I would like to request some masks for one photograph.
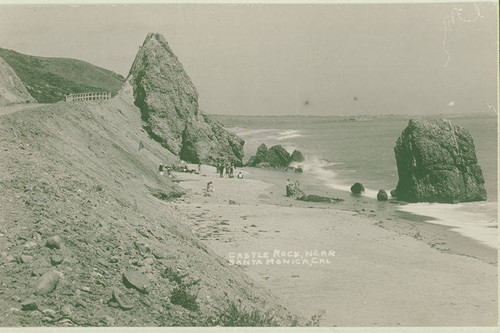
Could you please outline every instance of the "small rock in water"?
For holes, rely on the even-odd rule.
[[[60,264],[64,261],[65,258],[63,256],[59,255],[52,255],[50,259],[52,265],[55,266],[59,265]]]
[[[59,236],[51,236],[53,237],[49,237],[46,241],[46,247],[53,249],[60,249],[61,247],[61,240]]]
[[[380,189],[377,195],[377,200],[380,201],[386,201],[388,200],[388,196],[385,190],[381,189],[381,191]]]
[[[123,279],[123,282],[127,287],[136,289],[137,290],[142,293],[148,293],[149,282],[146,276],[143,274],[137,271],[127,271],[122,274]]]
[[[390,193],[391,197],[396,198],[397,198],[397,193],[396,189],[394,189],[390,191]]]
[[[358,195],[365,191],[365,189],[364,187],[361,183],[357,182],[356,183],[352,185],[350,189],[353,194],[358,194]]]
[[[36,301],[32,299],[27,299],[29,300],[25,300],[21,305],[21,309],[25,311],[33,311],[38,309],[38,307]]]
[[[48,272],[42,275],[38,284],[36,293],[41,295],[45,295],[51,293],[56,287],[59,281],[63,274],[57,271],[51,271],[53,272]]]

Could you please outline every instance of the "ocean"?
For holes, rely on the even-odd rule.
[[[304,154],[306,161],[301,164],[305,172],[314,177],[318,183],[326,188],[350,192],[350,186],[355,182],[361,182],[366,189],[364,196],[375,199],[379,189],[384,189],[388,192],[396,187],[398,180],[395,156],[393,150],[397,139],[408,123],[410,116],[350,117],[304,117],[286,116],[278,117],[256,116],[215,116],[225,126],[245,140],[245,161],[256,152],[257,147],[263,142],[269,147],[276,144],[282,144],[290,153],[296,148]],[[402,203],[395,205],[394,209],[424,217],[425,222],[449,226],[461,234],[494,248],[498,248],[497,224],[497,123],[496,115],[492,114],[443,116],[454,124],[463,127],[469,131],[473,137],[477,156],[484,175],[488,201],[453,204],[421,203],[409,204]]]

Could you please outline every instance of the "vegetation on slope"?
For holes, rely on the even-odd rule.
[[[4,59],[13,69],[26,86],[30,94],[40,103],[52,103],[64,100],[65,95],[71,93],[94,92],[109,92],[116,93],[121,87],[125,79],[120,75],[108,70],[98,67],[86,62],[78,60],[65,58],[49,58],[22,54],[12,50],[0,48],[0,57]]]

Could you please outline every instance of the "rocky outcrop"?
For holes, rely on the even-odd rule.
[[[28,93],[27,88],[11,67],[7,63],[4,59],[0,58],[0,106],[4,106],[13,104],[30,103],[36,103],[35,99]]]
[[[380,189],[377,194],[377,200],[380,201],[387,201],[388,199],[388,195],[386,191],[382,189]]]
[[[303,162],[305,159],[303,155],[300,151],[296,150],[294,150],[290,158],[292,163],[293,162]]]
[[[291,156],[288,152],[283,146],[279,145],[275,145],[268,149],[265,144],[262,144],[258,147],[256,155],[252,156],[249,160],[246,165],[248,166],[257,167],[279,169],[288,169],[290,162],[301,162],[305,160],[301,152],[295,149]],[[300,172],[302,172],[302,168],[300,168]]]
[[[267,151],[268,150],[266,145],[265,144],[261,144],[258,148],[256,154],[257,155],[252,156],[247,163],[247,166],[251,166],[254,167],[258,165],[259,163],[264,162],[266,157]]]
[[[265,161],[266,162],[268,163],[270,167],[275,168],[285,168],[289,165],[290,161],[290,154],[280,145],[275,145],[268,149],[266,154]]]
[[[363,185],[361,183],[357,182],[356,183],[352,185],[350,189],[353,194],[357,194],[358,195],[365,191],[365,189]]]
[[[434,120],[428,119],[411,120],[398,139],[394,149],[397,165],[399,180],[396,190],[398,199],[410,202],[436,202],[449,203],[486,200],[487,195],[484,185],[484,179],[476,155],[472,137],[468,131],[458,126],[453,126],[450,121],[441,119]]]
[[[244,141],[234,134],[225,130],[222,125],[204,113],[199,112],[197,116],[189,120],[182,135],[182,147],[180,153],[181,159],[193,163],[205,163],[215,165],[218,161],[223,160],[231,163],[236,166],[242,166],[243,150]]]
[[[130,71],[128,80],[133,87],[135,103],[140,109],[144,128],[152,138],[173,153],[185,160],[192,163],[206,163],[213,164],[217,158],[229,161],[238,166],[242,165],[243,149],[244,140],[227,131],[217,122],[199,110],[198,101],[198,93],[182,65],[171,49],[163,36],[159,34],[148,34],[135,59]]]
[[[344,201],[343,199],[337,198],[333,198],[316,195],[312,194],[313,195],[307,195],[297,198],[297,200],[309,202],[319,202],[332,203],[336,203]]]
[[[298,200],[308,202],[318,202],[333,203],[342,202],[344,199],[336,198],[326,197],[318,195],[312,194],[307,195],[301,188],[298,182],[293,183],[289,181],[286,186],[286,196]]]

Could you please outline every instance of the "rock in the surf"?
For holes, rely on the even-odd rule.
[[[377,200],[380,201],[386,201],[388,200],[388,196],[386,191],[382,189],[381,188],[377,194]]]
[[[363,185],[361,183],[357,182],[353,184],[350,189],[353,194],[357,194],[358,195],[365,191],[365,189]]]
[[[303,155],[300,151],[296,150],[294,150],[290,158],[291,162],[303,162],[305,159]]]
[[[267,152],[267,147],[263,142],[258,148],[256,154],[257,155],[252,156],[247,163],[247,166],[252,166],[252,167],[256,166],[261,163],[265,161]]]
[[[279,145],[275,145],[268,149],[266,155],[265,162],[267,162],[271,168],[287,168],[290,162],[290,154],[285,150],[283,146]]]
[[[442,119],[411,119],[399,138],[394,149],[399,177],[399,181],[396,189],[399,200],[411,202],[432,202],[451,203],[486,200],[487,196],[484,184],[484,178],[476,156],[475,148],[471,134],[462,127],[452,125],[450,121]]]

